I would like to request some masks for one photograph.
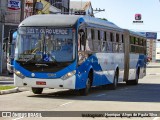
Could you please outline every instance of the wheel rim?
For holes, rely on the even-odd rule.
[[[86,85],[86,90],[89,91],[90,87],[90,79],[88,77]]]
[[[118,77],[117,79],[117,74],[116,72],[114,82],[114,86],[117,87],[117,83]]]

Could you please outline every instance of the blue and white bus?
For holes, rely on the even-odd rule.
[[[104,85],[109,85],[111,89],[116,89],[118,82],[125,82],[128,84],[138,84],[138,79],[143,77],[146,73],[146,41],[145,37],[139,33],[134,32],[120,28],[111,22],[103,20],[88,16],[70,15],[35,15],[28,18],[21,22],[19,26],[17,36],[17,40],[15,52],[15,58],[14,65],[15,71],[14,76],[15,86],[24,86],[32,88],[33,93],[37,94],[41,94],[44,88],[48,88],[71,89],[79,90],[82,95],[87,95],[91,87]]]

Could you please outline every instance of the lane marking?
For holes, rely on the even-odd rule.
[[[98,94],[100,95],[96,95],[96,97],[105,96],[107,94]]]
[[[66,103],[65,103],[59,106],[64,106],[72,103],[74,102],[68,102]]]
[[[147,73],[147,75],[159,75],[160,73]]]
[[[160,120],[160,117],[156,117],[152,120]]]
[[[22,117],[18,118],[12,119],[15,120],[23,119],[25,117]]]

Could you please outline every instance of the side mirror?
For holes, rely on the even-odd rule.
[[[9,33],[9,37],[8,40],[9,38],[9,43],[12,43],[13,37],[14,32],[18,30],[16,29],[11,29]]]
[[[4,43],[3,46],[3,50],[5,53],[6,49],[6,43]]]
[[[7,37],[3,39],[3,42],[6,43],[8,42],[8,37]]]

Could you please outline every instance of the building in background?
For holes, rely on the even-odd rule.
[[[1,74],[3,70],[4,72],[6,68],[6,58],[5,54],[6,55],[3,51],[3,39],[7,37],[8,37],[8,32],[9,34],[10,29],[14,29],[18,27],[18,25],[20,22],[21,16],[20,18],[21,14],[21,0],[0,0],[0,72]]]
[[[147,39],[147,57],[149,57],[153,63],[154,62],[156,61],[156,39]]]
[[[69,12],[70,0],[26,0],[25,3],[25,13],[24,18],[25,18],[34,14],[69,14]]]
[[[86,15],[94,16],[93,11],[93,9],[90,1],[85,1],[87,2],[81,1],[71,1],[70,4],[70,13],[77,13],[83,11],[87,14]]]
[[[160,45],[159,47],[160,43],[160,39],[158,39],[156,43],[157,43],[156,50],[156,61],[159,62],[160,62]]]
[[[145,33],[147,40],[147,57],[151,59],[150,60],[153,62],[156,62],[156,51],[157,41],[156,43],[157,39],[157,33],[155,32],[147,32]]]

